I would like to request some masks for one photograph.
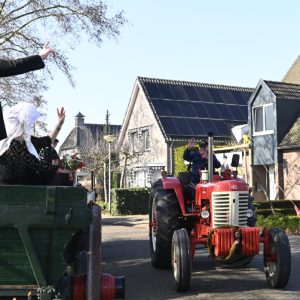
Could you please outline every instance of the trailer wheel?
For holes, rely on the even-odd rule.
[[[269,236],[270,240],[269,247],[269,252],[265,244],[264,255],[264,269],[267,281],[270,286],[274,288],[284,288],[288,282],[290,276],[291,266],[291,253],[290,246],[288,238],[286,234],[282,229],[277,228],[273,228],[269,230]]]
[[[171,249],[173,232],[179,225],[178,218],[180,214],[180,207],[174,190],[165,190],[161,180],[157,180],[152,186],[152,189],[150,195],[149,219],[150,223],[149,231],[151,260],[152,264],[155,268],[169,268],[171,265]]]
[[[190,245],[190,240],[188,234],[186,230],[182,228],[174,231],[172,242],[172,268],[173,274],[175,281],[175,287],[177,292],[185,292],[189,289],[191,278],[191,273],[192,265]]]

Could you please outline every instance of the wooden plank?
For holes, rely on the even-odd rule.
[[[27,255],[29,261],[37,284],[40,286],[45,286],[46,284],[46,280],[45,275],[42,269],[35,250],[33,246],[32,242],[28,234],[28,229],[20,226],[18,229],[20,235]]]

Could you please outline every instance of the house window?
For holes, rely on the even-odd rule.
[[[150,134],[148,126],[147,128],[143,127],[143,128],[134,129],[129,131],[128,134],[131,146],[132,151],[135,152],[142,152],[146,150],[150,150]]]
[[[136,146],[137,140],[137,132],[133,132],[131,133],[130,134],[130,139],[132,150],[135,151],[137,144]]]
[[[253,129],[254,135],[256,134],[260,135],[261,134],[269,134],[273,133],[273,125],[274,127],[273,120],[273,104],[268,104],[260,106],[254,107],[253,108],[253,118],[254,122],[253,125]]]
[[[143,132],[143,136],[144,150],[150,150],[150,137],[149,130],[144,130]]]

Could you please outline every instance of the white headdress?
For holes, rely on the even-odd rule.
[[[36,120],[39,118],[40,114],[34,105],[29,103],[20,102],[4,112],[4,120],[7,133],[7,138],[1,141],[0,142],[0,156],[8,149],[12,140],[16,138],[21,137],[25,141],[28,151],[32,154],[37,158],[40,159],[38,154],[34,146],[31,142],[31,133],[32,127]]]

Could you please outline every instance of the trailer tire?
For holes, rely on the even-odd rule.
[[[177,292],[185,292],[189,289],[191,278],[192,264],[190,244],[190,240],[186,229],[182,228],[174,231],[172,242],[172,270],[175,282],[175,288]]]
[[[273,288],[284,288],[288,282],[290,276],[291,266],[291,252],[290,247],[289,240],[286,234],[282,229],[277,228],[273,228],[269,230],[270,244],[270,255],[266,255],[266,249],[264,252],[264,269],[267,281],[269,285]]]
[[[180,214],[180,207],[174,190],[166,190],[163,186],[162,180],[160,179],[153,184],[151,189],[149,203],[149,219],[150,223],[149,232],[151,261],[154,268],[170,268],[171,264],[171,254],[172,238],[174,230],[178,228],[179,224],[178,218]]]

